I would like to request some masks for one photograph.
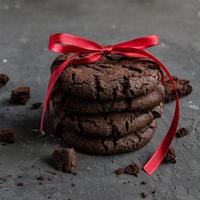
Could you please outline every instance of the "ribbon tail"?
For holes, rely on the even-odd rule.
[[[153,154],[149,161],[147,162],[143,168],[145,172],[149,175],[150,175],[158,168],[166,154],[173,139],[176,133],[176,131],[179,121],[179,99],[175,84],[172,76],[168,69],[161,63],[158,59],[148,52],[142,49],[129,48],[128,51],[125,48],[122,53],[121,51],[120,53],[127,56],[134,57],[136,53],[137,55],[142,55],[142,57],[144,57],[149,58],[157,63],[162,70],[167,76],[170,80],[175,91],[176,99],[176,104],[172,122],[168,131],[164,138]]]
[[[51,77],[49,82],[47,91],[43,105],[41,120],[40,125],[40,131],[43,135],[44,134],[43,127],[44,122],[45,112],[48,111],[48,117],[49,119],[50,102],[50,100],[51,92],[54,86],[60,75],[63,71],[76,56],[77,58],[77,54],[75,54],[65,61],[57,68],[52,72]]]
[[[174,113],[172,122],[170,127],[167,133],[162,141],[156,150],[153,154],[149,161],[147,162],[143,168],[146,172],[149,176],[150,175],[158,168],[165,156],[176,133],[176,131],[179,121],[179,99],[175,84],[172,76],[167,68],[156,58],[148,52],[144,51],[147,56],[151,59],[155,61],[161,68],[169,78],[172,83],[173,87],[175,91],[176,99],[175,111]]]

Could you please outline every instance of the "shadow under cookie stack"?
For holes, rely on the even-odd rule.
[[[163,109],[164,95],[164,89],[161,83],[162,73],[157,64],[147,59],[135,58],[130,58],[114,55],[109,55],[94,64],[76,65],[69,65],[60,76],[52,93],[52,101],[56,117],[55,122],[57,133],[61,134],[63,139],[71,146],[78,150],[89,153],[96,154],[114,154],[133,151],[147,144],[153,137],[156,127],[156,123],[155,119],[161,117]],[[52,70],[60,65],[67,57],[63,55],[56,58],[52,66]]]

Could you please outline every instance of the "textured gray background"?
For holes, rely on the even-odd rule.
[[[171,199],[190,200],[200,200],[200,138],[199,134],[200,130],[199,114],[200,98],[199,86],[200,82],[200,38],[200,0],[169,0],[165,1],[159,0],[107,0],[102,1],[84,0],[48,0],[44,1],[34,0],[0,0],[0,73],[5,73],[9,75],[11,80],[0,92],[0,128],[12,127],[16,130],[17,140],[15,144],[0,147],[0,176],[13,175],[4,182],[0,182],[0,200],[44,200],[49,198],[57,200],[66,200],[70,198],[74,200],[108,200],[112,199],[119,200],[141,199],[140,192],[150,192],[155,189],[156,191],[155,197],[149,195],[148,199],[159,199],[167,200]],[[59,172],[55,176],[51,175],[46,171],[56,171],[51,167],[50,156],[53,149],[60,144],[51,138],[43,138],[36,136],[32,129],[38,128],[41,110],[29,110],[31,103],[43,100],[44,95],[49,75],[49,66],[55,55],[47,50],[48,35],[55,32],[61,32],[72,33],[91,38],[102,43],[113,43],[149,34],[158,34],[161,38],[161,45],[150,50],[167,65],[173,73],[191,80],[194,88],[193,94],[181,100],[181,126],[189,127],[191,131],[190,135],[180,140],[174,139],[174,145],[177,155],[177,163],[173,165],[162,165],[153,176],[149,177],[142,171],[138,178],[125,175],[118,177],[112,172],[119,167],[126,166],[132,160],[142,164],[146,161],[153,151],[166,131],[171,118],[174,104],[167,105],[163,118],[159,120],[159,127],[152,142],[137,152],[122,155],[103,157],[78,154],[79,170],[76,176]],[[32,98],[26,106],[11,106],[7,103],[12,89],[20,85],[30,86]],[[45,180],[41,186],[35,178],[40,175],[52,178],[52,181]],[[142,180],[149,182],[145,186],[140,184]],[[24,186],[20,188],[16,183],[23,182]],[[70,185],[75,182],[74,188]]]

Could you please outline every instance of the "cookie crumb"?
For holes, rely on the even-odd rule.
[[[22,187],[23,185],[23,183],[21,182],[16,184],[18,185],[16,186]]]
[[[54,161],[57,169],[64,172],[73,173],[74,175],[77,173],[75,173],[77,169],[77,159],[75,151],[73,148],[60,148],[62,149],[58,149],[54,150],[53,154],[52,155]]]
[[[19,87],[17,88],[13,90],[12,89],[11,98],[11,102],[15,104],[25,105],[28,101],[30,98],[30,88],[28,87]]]
[[[131,164],[130,163],[127,167],[123,168],[120,168],[116,170],[115,169],[115,173],[118,175],[125,174],[133,175],[137,177],[139,172],[140,172],[140,168],[139,165],[138,165],[134,163]]]
[[[10,143],[10,144],[15,142],[15,135],[13,130],[8,128],[6,129],[4,129],[0,130],[0,142],[3,142]]]
[[[175,164],[176,162],[176,157],[174,149],[171,147],[170,147],[164,159],[164,162],[167,163],[171,163]]]
[[[146,185],[148,183],[144,181],[141,182],[142,185]]]
[[[0,89],[4,86],[6,85],[9,80],[9,77],[8,76],[4,74],[0,74]]]
[[[183,127],[179,129],[178,129],[176,133],[176,137],[179,138],[181,138],[189,134],[189,130]]]
[[[154,190],[150,193],[154,195],[156,192],[156,190]]]
[[[142,198],[146,198],[147,197],[147,193],[143,192],[141,194]]]
[[[115,170],[115,173],[118,175],[120,175],[124,173],[124,169],[122,168],[118,168],[120,169]]]
[[[40,108],[42,104],[41,102],[35,102],[37,103],[33,103],[30,108],[32,110],[34,110]]]
[[[56,175],[56,172],[51,171],[47,171],[47,173],[52,175]]]
[[[41,182],[44,181],[44,177],[43,176],[39,176],[35,178],[37,179],[37,180]]]

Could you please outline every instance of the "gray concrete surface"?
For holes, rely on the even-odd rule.
[[[11,80],[0,92],[0,128],[12,127],[16,130],[17,140],[15,144],[4,146],[0,145],[0,177],[12,176],[4,182],[0,181],[0,200],[45,200],[49,198],[56,200],[108,200],[112,199],[119,200],[136,200],[141,199],[140,193],[145,192],[149,193],[155,189],[155,196],[149,195],[147,199],[164,200],[200,200],[200,135],[200,109],[200,94],[199,90],[200,78],[200,0],[170,0],[166,1],[158,0],[104,0],[100,1],[88,0],[47,0],[43,1],[35,0],[0,0],[0,73],[5,73],[9,75]],[[44,94],[49,76],[49,67],[55,55],[47,50],[48,35],[55,32],[62,32],[78,34],[98,41],[102,43],[113,43],[148,34],[158,34],[161,38],[161,45],[150,50],[166,64],[173,73],[191,80],[194,88],[193,94],[181,100],[181,126],[189,127],[191,131],[190,135],[179,140],[175,139],[173,144],[177,154],[177,163],[173,165],[162,165],[151,178],[142,171],[138,178],[125,175],[118,177],[112,172],[117,168],[129,164],[131,160],[144,164],[155,148],[166,131],[171,119],[174,104],[167,105],[163,118],[159,120],[159,126],[151,143],[134,153],[106,157],[78,154],[79,170],[76,176],[59,172],[53,169],[50,160],[50,154],[55,147],[59,147],[59,142],[51,138],[40,138],[31,130],[38,128],[41,110],[29,110],[31,103],[43,100]],[[22,85],[27,85],[31,87],[32,98],[26,106],[12,106],[7,103],[12,89]],[[40,175],[46,177],[41,186],[35,178]],[[146,181],[148,185],[140,185],[141,181]],[[23,182],[23,187],[16,186],[19,182]],[[48,171],[56,172],[56,175],[49,174]],[[47,180],[48,176],[52,181]],[[70,186],[74,183],[74,187]]]

